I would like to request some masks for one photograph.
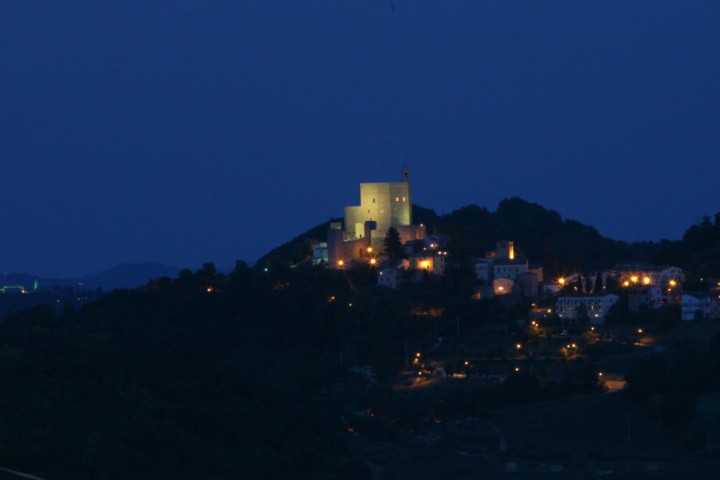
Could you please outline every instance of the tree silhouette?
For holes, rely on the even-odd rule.
[[[600,271],[598,271],[596,277],[593,292],[597,294],[602,292],[603,288],[602,275]]]
[[[391,226],[388,230],[385,236],[383,243],[385,250],[385,252],[390,259],[401,259],[405,257],[405,254],[399,233],[396,228]]]

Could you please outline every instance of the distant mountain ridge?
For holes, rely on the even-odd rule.
[[[181,269],[173,266],[169,266],[154,262],[144,263],[124,263],[94,274],[82,276],[75,278],[48,278],[24,273],[14,274],[3,274],[2,279],[3,285],[21,285],[30,290],[37,280],[39,287],[68,287],[78,290],[95,290],[99,288],[108,291],[118,288],[132,288],[146,284],[149,280],[162,277],[176,278]]]
[[[85,283],[91,288],[101,288],[104,290],[110,290],[118,288],[131,288],[146,284],[149,280],[162,277],[176,278],[181,269],[176,267],[164,265],[159,263],[151,262],[145,263],[124,263],[95,274],[78,278],[77,281]]]

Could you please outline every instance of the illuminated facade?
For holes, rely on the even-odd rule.
[[[684,278],[683,271],[679,267],[667,266],[624,266],[606,273],[608,275],[614,278],[620,285],[628,287],[637,285],[642,286],[657,286],[662,288],[673,287],[683,282]]]
[[[410,261],[410,268],[423,271],[436,275],[442,275],[447,265],[447,252],[443,251],[434,251],[431,252],[411,254],[409,259]]]
[[[716,294],[713,292],[697,292],[693,293],[687,293],[682,295],[681,304],[681,319],[685,321],[690,320],[699,320],[705,318],[717,318],[719,309],[716,299]]]
[[[404,182],[380,183],[364,183],[360,185],[360,206],[346,206],[344,210],[346,240],[356,239],[364,235],[364,228],[365,222],[371,221],[376,223],[376,229],[371,232],[370,243],[376,247],[380,247],[387,231],[391,226],[396,228],[401,234],[401,239],[405,241],[417,238],[402,238],[408,236],[407,227],[411,227],[412,221],[411,214],[412,206],[409,180]]]
[[[403,170],[402,181],[382,183],[360,183],[360,205],[344,207],[344,230],[340,224],[332,224],[328,233],[328,265],[332,268],[345,268],[353,261],[362,261],[373,263],[378,256],[383,253],[383,241],[390,226],[396,228],[400,235],[401,242],[424,239],[426,230],[423,225],[418,226],[412,225],[412,206],[410,185],[407,170]]]

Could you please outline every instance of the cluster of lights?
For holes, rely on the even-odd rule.
[[[413,360],[413,365],[418,365],[420,361],[421,355],[421,353],[419,352],[417,352],[414,359]]]

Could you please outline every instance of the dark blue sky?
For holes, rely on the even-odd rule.
[[[549,2],[402,0],[378,1],[92,1],[35,2],[8,0],[0,3],[0,188],[3,203],[0,239],[0,271],[65,276],[91,273],[123,262],[155,261],[194,268],[207,261],[230,266],[237,257],[252,261],[274,246],[342,212],[343,206],[358,203],[359,182],[397,180],[403,163],[410,167],[415,202],[444,213],[473,202],[494,209],[504,197],[519,196],[596,227],[604,235],[625,240],[678,239],[689,225],[720,210],[720,2],[622,1],[579,2],[575,0]]]

